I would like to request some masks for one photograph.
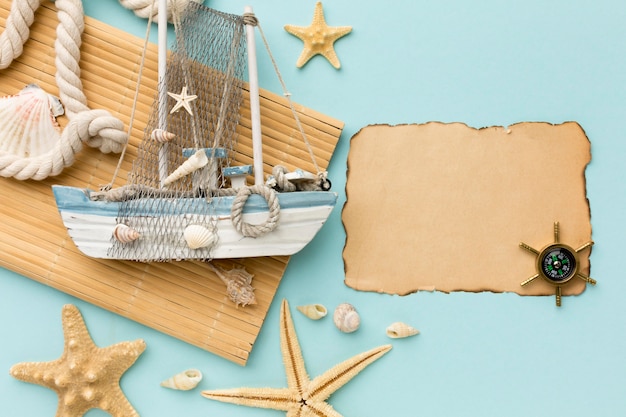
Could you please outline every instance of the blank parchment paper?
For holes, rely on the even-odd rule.
[[[518,243],[523,242],[539,250],[554,241],[554,221],[560,224],[560,242],[576,249],[591,239],[590,209],[586,195],[585,169],[591,158],[590,143],[581,127],[574,121],[557,125],[545,123],[521,123],[508,127],[472,128],[460,123],[447,124],[433,122],[419,125],[374,125],[365,127],[352,137],[348,159],[347,198],[342,217],[347,236],[343,255],[347,285],[355,289],[404,295],[421,290],[514,292],[523,295],[554,295],[554,287],[540,278],[523,287],[519,284],[536,273],[536,255],[520,248]],[[563,294],[579,294],[585,289],[585,282],[575,277],[563,287]],[[579,252],[580,272],[588,276],[590,250]]]

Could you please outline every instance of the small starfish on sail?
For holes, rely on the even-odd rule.
[[[334,392],[344,385],[370,364],[381,357],[391,349],[392,345],[384,345],[359,354],[337,365],[311,380],[306,371],[304,362],[287,301],[283,299],[280,315],[281,319],[280,324],[281,350],[287,375],[288,388],[243,388],[203,391],[202,395],[209,399],[252,407],[275,409],[287,412],[286,417],[342,417],[326,400]]]
[[[187,94],[187,86],[183,86],[180,94],[170,93],[172,92],[167,92],[168,95],[178,101],[171,110],[169,114],[172,114],[183,108],[191,115],[194,116],[190,104],[190,102],[197,99],[197,95],[193,95]]]
[[[303,66],[314,56],[319,54],[323,56],[338,70],[341,66],[334,48],[335,41],[351,32],[352,26],[342,26],[334,27],[328,26],[325,20],[321,1],[317,2],[312,23],[307,27],[291,25],[285,25],[284,28],[287,32],[301,39],[304,43],[304,48],[295,65],[299,68]]]

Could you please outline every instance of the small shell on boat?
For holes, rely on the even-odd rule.
[[[183,163],[163,181],[163,185],[165,186],[186,176],[207,165],[209,161],[205,151],[202,149],[196,152]]]
[[[347,303],[343,303],[338,305],[334,312],[333,319],[336,326],[339,330],[345,333],[350,333],[355,331],[359,328],[360,324],[360,317],[355,308],[351,304]]]
[[[142,236],[138,231],[123,223],[118,223],[115,227],[113,231],[113,237],[121,243],[129,243],[138,239]]]
[[[167,130],[156,128],[158,129],[154,129],[151,133],[151,139],[157,142],[161,143],[165,143],[170,141],[176,137],[177,136],[173,133],[166,131]]]
[[[299,311],[307,317],[313,320],[319,320],[327,315],[327,310],[325,306],[320,304],[309,304],[307,305],[297,306],[297,310]]]
[[[29,84],[17,94],[0,98],[0,150],[19,157],[35,157],[46,153],[52,149],[58,141],[61,135],[61,129],[55,118],[64,113],[63,106],[58,98],[49,94],[35,84]]]
[[[202,374],[199,370],[195,369],[188,369],[173,376],[161,382],[160,386],[177,390],[190,390],[196,387],[202,379]]]
[[[183,236],[187,244],[190,249],[198,249],[208,247],[214,245],[217,241],[218,238],[215,232],[201,225],[193,224],[186,227],[183,233]]]
[[[386,332],[387,336],[391,338],[403,338],[416,335],[420,333],[419,330],[405,323],[401,322],[396,322],[391,324],[387,327]]]

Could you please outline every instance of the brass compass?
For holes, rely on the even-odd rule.
[[[521,286],[525,286],[537,278],[540,277],[556,287],[556,305],[561,307],[561,286],[567,284],[572,278],[577,277],[588,283],[595,285],[595,280],[579,272],[579,262],[578,253],[592,246],[594,241],[589,241],[584,244],[575,250],[571,247],[559,242],[559,222],[554,222],[554,243],[550,244],[539,250],[535,249],[528,245],[522,242],[518,245],[522,248],[536,255],[536,263],[537,273],[521,283]]]

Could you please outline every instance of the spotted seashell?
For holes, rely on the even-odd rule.
[[[157,142],[162,143],[168,142],[175,138],[176,136],[175,134],[167,131],[166,130],[157,128],[158,129],[154,129],[151,133],[151,139]]]
[[[320,304],[309,304],[307,305],[297,306],[297,310],[299,311],[307,317],[313,320],[319,320],[327,315],[327,310],[325,306]]]
[[[195,369],[188,369],[173,376],[161,382],[160,386],[177,390],[190,390],[196,387],[202,379],[202,374],[199,370]]]
[[[126,224],[121,223],[116,225],[113,231],[113,237],[121,243],[129,243],[138,239],[141,237],[140,233]]]
[[[201,225],[192,224],[186,227],[183,233],[183,236],[187,244],[190,249],[198,249],[216,245],[218,237],[215,232]]]
[[[209,161],[205,151],[203,150],[199,150],[191,156],[183,163],[163,181],[163,185],[166,186],[186,176],[207,165]]]
[[[360,324],[360,319],[359,315],[356,310],[351,304],[347,303],[342,304],[338,305],[334,312],[333,319],[336,326],[339,330],[345,333],[350,333],[355,331],[359,328]]]
[[[401,322],[395,322],[388,326],[386,330],[387,336],[391,338],[403,338],[416,335],[420,333],[419,330],[405,323]]]
[[[29,84],[17,94],[0,98],[0,150],[22,158],[39,156],[48,152],[55,146],[61,135],[61,130],[56,120],[56,116],[62,115],[64,111],[59,99],[47,93],[35,84]]]

